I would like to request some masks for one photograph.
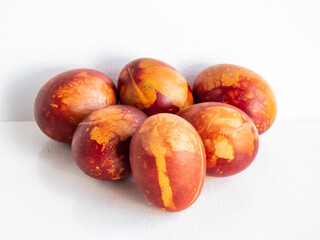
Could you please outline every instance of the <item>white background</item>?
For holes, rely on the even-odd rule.
[[[320,36],[320,2],[316,0],[252,0],[194,1],[180,0],[143,1],[71,0],[56,0],[52,1],[36,0],[0,0],[0,120],[8,121],[17,120],[33,120],[33,103],[38,90],[48,79],[63,71],[79,67],[94,68],[108,74],[116,83],[119,72],[126,63],[138,57],[152,57],[165,61],[180,70],[191,84],[199,72],[209,65],[221,63],[231,63],[241,65],[256,71],[268,81],[275,91],[279,107],[278,119],[320,119],[319,100]]]
[[[258,0],[182,1],[165,0],[157,1],[57,0],[53,1],[35,0],[0,0],[0,219],[0,239],[197,239],[288,239],[320,239],[320,156],[319,152],[320,118],[319,96],[320,44],[320,0]],[[167,213],[150,206],[137,189],[132,178],[118,183],[101,182],[91,179],[81,172],[73,162],[69,146],[52,141],[40,132],[33,120],[33,105],[37,92],[46,81],[60,72],[75,68],[93,68],[108,74],[116,83],[119,72],[126,63],[138,57],[153,57],[167,62],[182,72],[192,86],[193,80],[201,70],[212,64],[229,63],[241,65],[256,71],[268,81],[274,90],[278,104],[278,115],[274,126],[260,138],[259,154],[253,164],[245,172],[229,178],[207,178],[200,198],[191,208],[179,213]]]

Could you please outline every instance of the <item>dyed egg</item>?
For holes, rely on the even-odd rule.
[[[81,122],[75,132],[72,142],[72,152],[74,160],[83,172],[94,178],[102,180],[118,180],[126,177],[131,173],[129,159],[129,149],[131,138],[134,132],[147,117],[143,112],[131,106],[119,105],[113,105],[94,111]]]
[[[88,114],[97,109],[117,103],[115,88],[113,83],[108,76],[98,71],[90,69],[77,69],[64,72],[56,76],[47,82],[40,90],[36,98],[34,108],[34,113],[35,119],[40,129],[49,137],[57,141],[67,143],[71,143],[73,134],[77,126]]]
[[[156,206],[164,210],[173,212],[183,210],[192,205],[199,195],[202,189],[206,170],[206,163],[204,146],[199,135],[192,125],[182,118],[172,114],[163,113],[149,117],[137,130],[133,136],[130,148],[130,162],[133,175],[138,187],[147,199]]]
[[[186,107],[193,104],[193,97],[192,92],[186,80],[176,69],[165,63],[155,59],[145,58],[141,58],[128,63],[122,70],[119,76],[118,84],[118,88],[120,100],[121,103],[136,107],[145,112],[148,116],[159,113],[176,113]]]
[[[218,177],[230,176],[240,172],[247,168],[253,161],[258,151],[259,145],[259,134],[252,120],[241,110],[227,104],[210,102],[193,105],[179,112],[178,115],[190,122],[195,127],[202,139],[205,147],[207,162],[207,175]]]
[[[277,111],[275,96],[271,88],[265,80],[258,74],[246,68],[229,64],[221,64],[208,67],[199,74],[196,79],[193,86],[195,100],[197,103],[211,101],[227,103],[239,108],[249,115],[256,126],[260,135],[269,129],[275,120]]]

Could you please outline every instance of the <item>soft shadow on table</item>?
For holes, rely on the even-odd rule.
[[[96,61],[94,62],[94,66],[97,70],[101,71],[109,76],[116,86],[118,79],[119,74],[124,66],[128,63],[133,60],[125,56],[108,54],[110,55],[106,56],[97,57]]]
[[[76,68],[90,68],[98,70],[108,75],[112,80],[116,84],[120,71],[131,59],[124,56],[108,53],[108,56],[98,56],[95,61],[87,65],[72,66],[68,65],[57,65],[41,64],[37,66],[31,65],[27,65],[20,69],[16,69],[12,75],[7,77],[8,86],[7,86],[5,99],[8,104],[7,107],[8,116],[5,118],[9,120],[14,119],[20,121],[33,119],[33,106],[38,92],[45,83],[53,77],[62,72]]]
[[[9,119],[14,119],[20,121],[29,120],[33,119],[33,110],[34,102],[38,92],[44,83],[59,73],[65,71],[66,69],[60,66],[36,68],[32,66],[26,67],[22,69],[17,70],[13,76],[9,78],[8,85],[6,90],[7,108],[7,112],[10,114],[6,117]]]
[[[49,140],[44,144],[39,156],[39,176],[48,187],[59,194],[72,197],[78,202],[90,202],[95,208],[101,205],[102,213],[105,209],[104,205],[113,208],[119,208],[120,213],[123,209],[124,205],[131,205],[135,207],[135,209],[131,208],[131,211],[135,211],[139,208],[147,208],[154,209],[154,207],[150,206],[139,191],[135,184],[132,176],[124,180],[108,182],[109,181],[102,181],[91,178],[83,173],[73,161],[71,151],[71,146],[67,144],[63,144]],[[90,209],[90,206],[84,206]]]
[[[177,65],[176,67],[187,80],[191,88],[192,89],[194,81],[199,73],[203,70],[209,66],[214,64],[215,63],[203,62],[197,62],[191,61],[189,62],[185,62]]]

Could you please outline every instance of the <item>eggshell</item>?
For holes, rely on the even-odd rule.
[[[186,107],[193,104],[193,97],[192,92],[185,78],[175,69],[171,66],[159,60],[148,58],[140,58],[142,59],[137,59],[127,64],[122,70],[119,76],[118,83],[118,88],[120,100],[121,103],[136,107],[145,112],[148,116],[159,113],[176,113]]]
[[[76,69],[61,73],[50,80],[41,88],[36,98],[34,106],[34,113],[35,119],[40,129],[49,137],[57,141],[67,143],[71,143],[73,134],[77,126],[88,114],[97,109],[110,105],[116,104],[117,102],[115,87],[113,83],[108,76],[98,71],[91,69]]]
[[[259,135],[255,126],[249,116],[239,109],[230,105],[226,104],[210,102],[193,105],[179,112],[178,115],[190,122],[195,127],[202,139],[205,147],[207,160],[207,175],[218,177],[230,176],[239,173],[248,167],[255,158],[259,147]]]
[[[195,100],[197,103],[210,101],[219,102],[230,104],[239,108],[249,115],[249,116],[257,127],[259,134],[263,133],[271,127],[275,120],[277,112],[277,109],[275,96],[270,86],[261,76],[254,72],[243,67],[229,64],[220,64],[211,66],[203,70],[197,77],[194,83],[193,88]]]
[[[129,159],[129,149],[131,138],[134,132],[147,117],[143,112],[131,106],[119,105],[113,105],[94,111],[81,122],[75,132],[72,143],[72,152],[74,160],[83,172],[94,178],[102,180],[116,180],[125,178],[131,173]]]
[[[182,118],[172,114],[163,113],[151,116],[140,126],[133,136],[130,148],[130,162],[134,178],[140,190],[148,200],[156,206],[164,210],[173,212],[184,210],[194,203],[198,197],[202,189],[206,170],[206,162],[204,146],[199,135],[192,125]]]

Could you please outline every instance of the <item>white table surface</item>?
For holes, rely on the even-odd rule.
[[[72,160],[70,146],[50,140],[39,130],[34,122],[0,122],[1,165],[0,173],[0,239],[152,239],[291,239],[320,239],[320,121],[283,121],[277,120],[274,126],[266,133],[260,137],[260,147],[258,155],[252,165],[242,173],[228,178],[207,178],[201,195],[192,207],[180,213],[168,213],[155,208],[146,201],[135,186],[133,178],[118,182],[104,182],[92,179],[80,171]]]

